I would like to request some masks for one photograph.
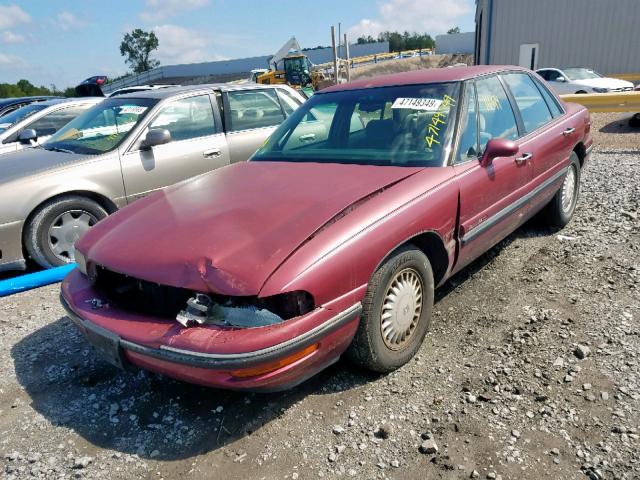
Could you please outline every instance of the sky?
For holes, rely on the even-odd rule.
[[[384,30],[440,34],[455,26],[464,31],[474,31],[475,0],[326,0],[320,1],[290,0],[104,0],[100,1],[38,0],[0,1],[0,83],[13,83],[24,77],[36,85],[54,86],[63,89],[94,75],[120,76],[129,70],[118,50],[124,34],[136,28],[154,31],[159,38],[159,48],[153,55],[164,65],[210,61],[273,54],[293,35],[304,48],[330,44],[330,26],[340,23],[352,42],[362,34],[376,35]]]

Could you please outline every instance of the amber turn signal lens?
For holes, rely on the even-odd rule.
[[[318,349],[319,344],[312,344],[302,350],[281,359],[280,360],[256,367],[238,370],[230,372],[231,376],[241,378],[253,377],[265,374],[277,370],[293,363],[303,358],[308,356]]]

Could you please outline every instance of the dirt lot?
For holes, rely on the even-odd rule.
[[[386,478],[564,478],[640,478],[640,155],[636,153],[597,153],[584,173],[577,217],[561,232],[552,232],[534,224],[526,225],[438,290],[433,328],[417,357],[403,368],[387,376],[368,375],[343,361],[292,391],[266,395],[231,393],[190,386],[151,374],[119,372],[98,358],[66,318],[58,302],[58,285],[0,299],[0,467],[6,478],[226,478],[302,479],[323,477]],[[640,148],[640,134],[634,134],[636,148]]]
[[[351,76],[352,80],[371,77],[381,75],[422,69],[452,66],[459,63],[463,63],[469,65],[473,65],[473,56],[464,54],[444,55],[436,55],[385,61],[375,64],[371,64],[352,69]]]

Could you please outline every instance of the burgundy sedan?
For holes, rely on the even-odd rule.
[[[408,362],[419,349],[431,320],[435,288],[538,212],[551,225],[562,228],[574,215],[582,168],[592,148],[589,113],[582,106],[562,103],[535,73],[515,67],[480,66],[416,71],[347,83],[320,91],[289,117],[247,163],[234,164],[148,196],[95,225],[77,244],[78,267],[62,283],[62,301],[72,319],[106,360],[120,367],[136,366],[190,382],[229,389],[278,390],[296,385],[346,355],[356,363],[377,372],[388,372]]]

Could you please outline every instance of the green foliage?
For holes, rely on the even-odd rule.
[[[452,28],[447,31],[447,34],[457,34],[461,33],[460,29],[461,28],[457,26],[453,28]]]
[[[403,33],[386,31],[379,34],[377,38],[375,38],[370,35],[359,37],[356,41],[357,44],[363,44],[389,41],[389,52],[397,52],[406,50],[431,49],[435,47],[435,42],[429,34],[410,33],[406,31]]]
[[[325,46],[317,45],[319,46],[313,47],[302,48],[302,51],[309,51],[322,49],[329,48],[331,47]]]
[[[0,83],[0,98],[4,98],[28,96],[49,95],[61,95],[61,93],[54,87],[50,89],[43,86],[37,87],[32,84],[26,79],[21,79],[16,84]]]
[[[154,32],[147,32],[140,29],[135,29],[130,33],[126,33],[120,45],[120,51],[121,55],[126,57],[125,62],[130,65],[134,73],[141,73],[147,71],[160,65],[159,61],[151,58],[150,53],[158,48],[159,42],[157,37]]]

